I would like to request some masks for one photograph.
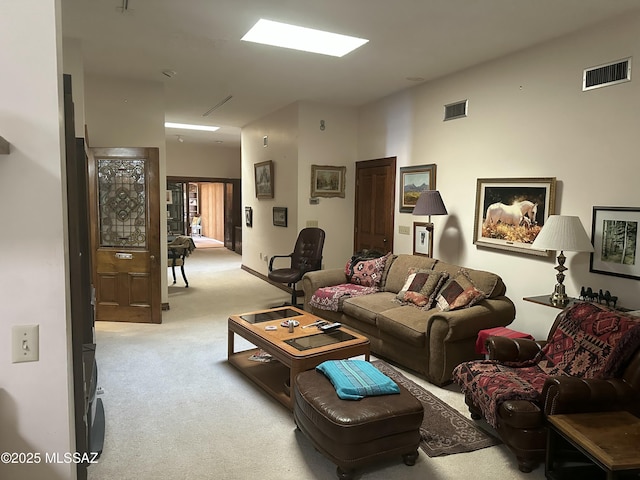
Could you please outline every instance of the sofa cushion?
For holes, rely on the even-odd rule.
[[[455,310],[461,308],[467,308],[486,298],[486,294],[477,289],[473,281],[471,280],[467,271],[462,268],[457,274],[446,283],[438,294],[436,300],[438,308],[443,311]]]
[[[387,292],[380,292],[371,295],[367,295],[345,299],[342,307],[345,314],[354,317],[358,320],[372,324],[376,324],[378,313],[398,305],[394,303],[395,294]]]
[[[406,280],[408,269],[412,267],[417,269],[428,270],[432,270],[437,261],[433,258],[407,254],[400,254],[394,260],[389,270],[384,287],[385,291],[397,294],[403,286]]]
[[[426,270],[410,268],[404,285],[396,297],[397,301],[404,303],[411,304],[425,309],[429,309],[433,303],[437,292],[449,276],[447,272],[435,272],[432,270]]]
[[[476,288],[486,294],[487,298],[493,298],[497,295],[502,295],[504,288],[496,289],[496,285],[500,283],[498,275],[486,271],[471,269],[461,269],[467,272],[467,276],[473,283]],[[444,262],[438,261],[433,269],[436,271],[444,271],[448,272],[451,278],[455,277],[461,270],[460,266],[455,265]]]
[[[386,262],[390,255],[388,254],[381,257],[367,260],[361,260],[347,268],[351,270],[350,283],[367,287],[378,287],[381,281]]]
[[[408,344],[418,347],[424,347],[426,335],[425,337],[426,326],[430,316],[427,312],[412,306],[401,306],[384,311],[379,314],[377,319],[377,323],[379,330]]]

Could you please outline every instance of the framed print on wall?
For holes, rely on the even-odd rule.
[[[274,173],[273,160],[266,161],[254,164],[255,186],[256,197],[259,199],[265,199],[274,198]]]
[[[594,249],[590,261],[590,272],[640,280],[640,260],[638,249],[638,225],[640,221],[640,207],[612,207],[594,206],[592,218],[592,233],[591,238]]]
[[[278,226],[287,227],[287,207],[273,207],[273,225]]]
[[[513,251],[540,256],[549,256],[549,251],[530,248],[549,215],[554,214],[555,205],[556,177],[545,178],[490,178],[477,180],[477,185],[474,227],[474,244],[485,247]]]
[[[311,197],[345,197],[345,186],[346,166],[329,166],[311,165]]]
[[[249,206],[245,207],[245,223],[247,227],[252,227],[252,222],[253,212],[252,207],[247,207]]]
[[[416,204],[417,200],[422,192],[428,190],[435,190],[436,180],[436,165],[434,164],[406,167],[400,167],[400,187],[399,212],[411,213]]]
[[[433,256],[433,224],[425,222],[413,222],[413,230],[414,238],[413,255],[421,255],[431,257]]]

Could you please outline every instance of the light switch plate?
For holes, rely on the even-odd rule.
[[[13,363],[36,361],[39,361],[39,325],[21,325],[12,327],[12,359]]]
[[[410,227],[408,226],[399,225],[399,234],[410,235]]]

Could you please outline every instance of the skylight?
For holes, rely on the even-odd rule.
[[[244,35],[241,40],[257,43],[338,57],[341,57],[367,43],[369,40],[318,30],[261,19]]]
[[[190,130],[212,131],[216,131],[221,127],[213,126],[200,125],[188,124],[175,123],[169,122],[165,122],[165,127],[168,128],[189,129]]]

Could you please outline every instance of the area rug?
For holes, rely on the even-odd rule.
[[[434,457],[459,453],[469,452],[500,444],[500,440],[476,426],[472,420],[466,418],[457,411],[435,396],[404,376],[399,372],[386,363],[380,360],[376,360],[372,362],[378,369],[411,392],[424,406],[424,418],[421,428],[421,437],[420,448],[430,457]]]

